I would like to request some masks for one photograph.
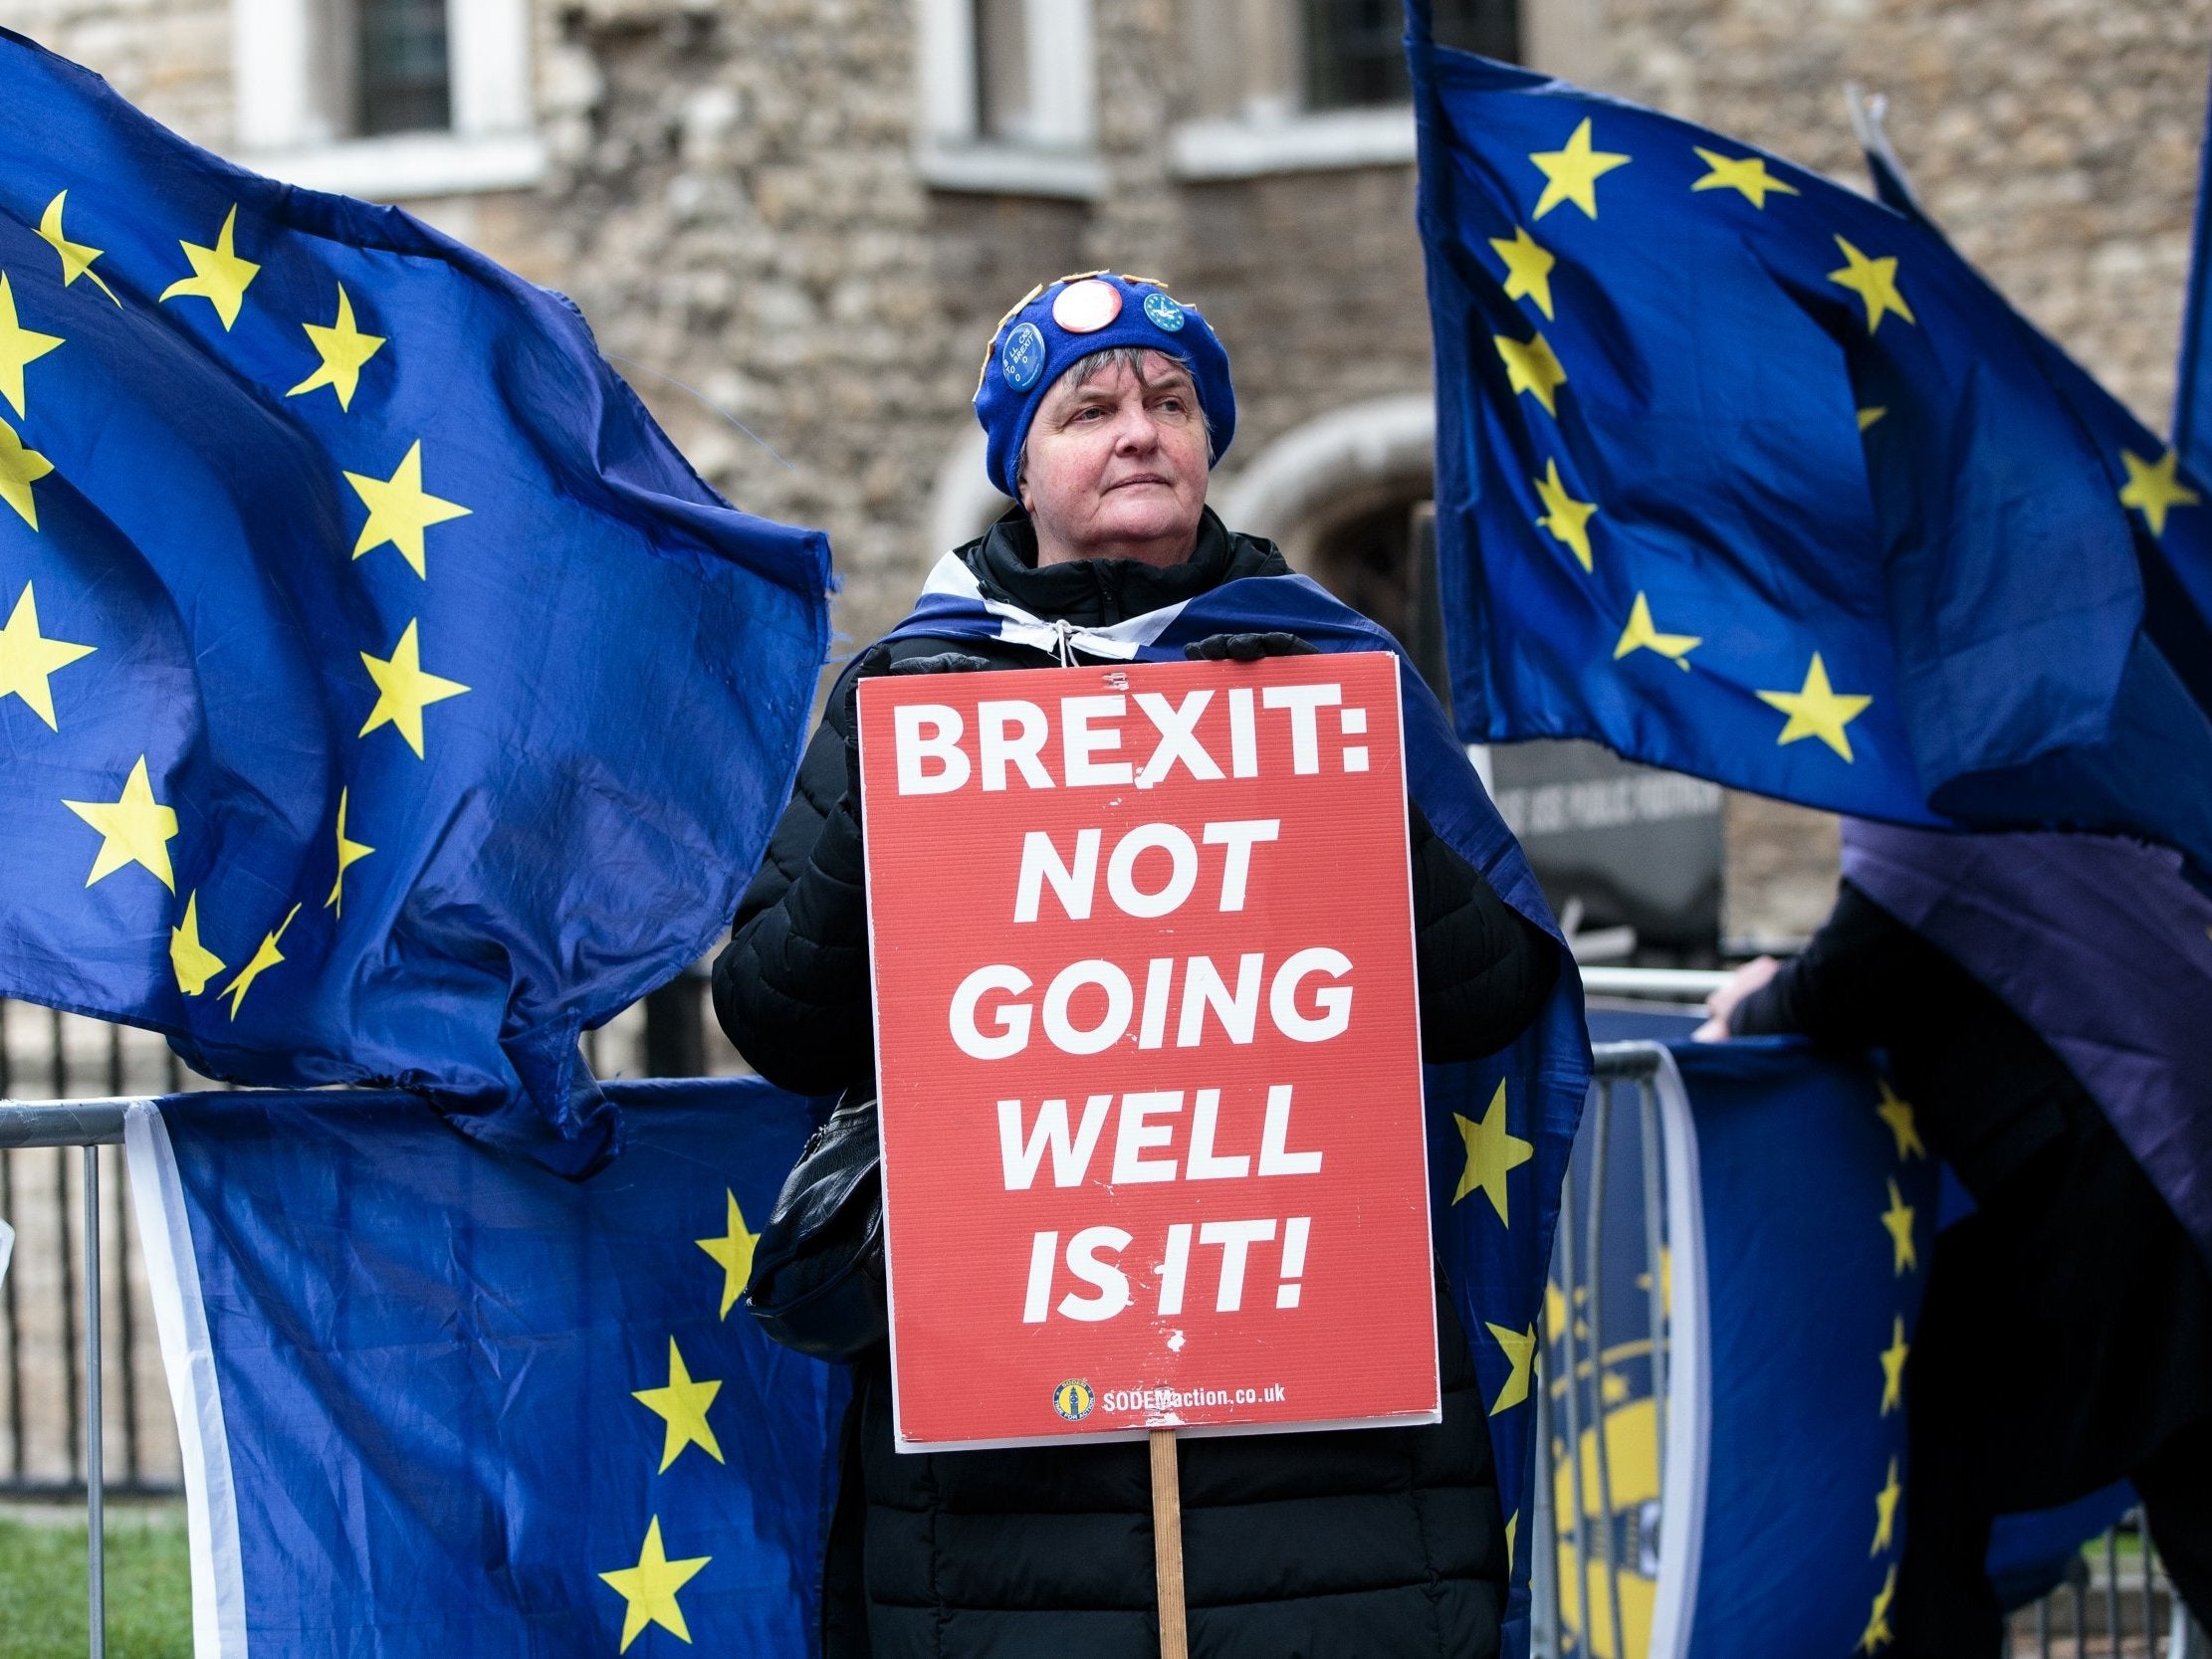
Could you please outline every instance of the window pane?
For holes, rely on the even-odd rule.
[[[1306,52],[1306,107],[1319,110],[1405,103],[1411,96],[1403,44],[1404,16],[1401,0],[1303,0]],[[1518,0],[1434,0],[1434,32],[1438,43],[1508,60],[1518,58]]]
[[[426,129],[445,129],[451,125],[446,0],[357,0],[359,55],[359,130],[364,135]]]
[[[978,131],[986,137],[1016,140],[1027,135],[1029,107],[1026,0],[975,0],[975,29],[978,101]]]

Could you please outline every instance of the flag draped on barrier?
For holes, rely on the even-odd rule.
[[[12,34],[0,38],[0,860],[10,891],[0,941],[0,993],[160,1029],[197,1070],[265,1085],[383,1081],[435,1093],[464,1125],[581,1170],[615,1143],[612,1125],[574,1040],[694,958],[726,924],[789,784],[826,636],[824,539],[736,512],[695,476],[598,352],[575,310],[400,212],[291,188],[232,167],[154,125],[89,75]]]
[[[1971,1203],[1946,1183],[1920,1137],[1914,1111],[1868,1065],[1821,1055],[1797,1038],[1691,1044],[1688,1018],[1595,1012],[1598,1039],[1671,1038],[1651,1115],[1619,1084],[1609,1112],[1588,1114],[1576,1151],[1571,1201],[1579,1232],[1554,1259],[1544,1335],[1559,1570],[1551,1578],[1563,1654],[1624,1659],[1748,1659],[1776,1653],[1840,1659],[1885,1647],[1905,1530],[1907,1378],[1938,1228]],[[2011,1606],[2047,1590],[2084,1541],[2113,1523],[2133,1500],[2122,1486],[2059,1510],[2002,1518],[1992,1541],[1988,1566]],[[1654,1360],[1651,1239],[1660,1239],[1659,1357]],[[1646,1207],[1656,1194],[1663,1213],[1653,1227]],[[1818,1316],[1807,1314],[1808,1286],[1818,1286]],[[1664,1181],[1646,1178],[1658,1157]]]
[[[773,1346],[740,1304],[757,1230],[808,1129],[807,1103],[753,1080],[609,1085],[627,1120],[628,1147],[615,1165],[579,1184],[457,1138],[420,1100],[402,1094],[200,1094],[132,1108],[125,1124],[131,1185],[183,1447],[199,1658],[395,1659],[673,1651],[797,1657],[811,1651],[845,1373]]]
[[[1412,47],[1421,137],[1420,203],[1438,372],[1438,536],[1458,723],[1469,740],[1593,737],[1635,758],[1818,806],[1906,823],[2048,824],[2136,832],[2178,847],[2212,871],[2212,723],[2186,688],[2157,629],[2146,630],[2135,523],[2158,532],[2178,500],[2159,459],[2138,479],[2056,389],[2024,323],[1927,228],[1745,144],[1540,76],[1433,46],[1418,2]]]

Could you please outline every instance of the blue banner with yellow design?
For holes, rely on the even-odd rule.
[[[2127,831],[2175,846],[2212,872],[2212,721],[2186,687],[2172,636],[2147,628],[2137,528],[2156,538],[2189,492],[2162,453],[2129,467],[2116,435],[2084,423],[2014,312],[1925,226],[1745,144],[1648,110],[1431,44],[1418,0],[1412,46],[1421,136],[1420,202],[1438,366],[1438,538],[1457,722],[1468,740],[1592,737],[1633,758],[1816,806],[1904,823],[2031,824]]]
[[[741,1304],[757,1231],[809,1129],[808,1102],[748,1080],[608,1086],[629,1128],[625,1155],[582,1183],[473,1144],[404,1094],[200,1094],[132,1108],[125,1130],[131,1181],[183,1448],[199,1659],[363,1659],[704,1653],[797,1656],[814,1651],[820,1562],[834,1487],[834,1439],[846,1392],[844,1373],[769,1344]]]
[[[1579,1133],[1545,1299],[1542,1411],[1551,1449],[1543,1522],[1557,1538],[1552,1561],[1537,1565],[1537,1619],[1559,1633],[1557,1653],[1594,1659],[1741,1659],[1878,1653],[1887,1646],[1912,1474],[1906,1444],[1911,1356],[1938,1232],[1969,1205],[1925,1147],[1914,1111],[1868,1062],[1821,1054],[1798,1038],[1690,1043],[1692,1016],[1596,1009],[1590,1021],[1599,1042],[1657,1041],[1666,1050],[1628,1068],[1651,1082],[1604,1081]],[[2008,1607],[2049,1590],[2084,1541],[2111,1525],[2133,1500],[2117,1487],[2058,1510],[2001,1518],[1991,1543],[1988,1571]]]
[[[574,309],[398,211],[292,188],[235,168],[148,121],[91,76],[16,35],[0,34],[0,748],[1,993],[163,1030],[193,1067],[220,1078],[292,1086],[380,1081],[432,1093],[465,1125],[580,1171],[611,1150],[617,1134],[574,1040],[700,953],[726,924],[789,785],[826,637],[824,539],[736,512],[696,476],[601,357]]]

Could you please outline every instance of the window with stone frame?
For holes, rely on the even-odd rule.
[[[1095,152],[1096,69],[1094,59],[1091,0],[916,0],[921,103],[920,159],[925,179],[938,188],[1088,197],[1104,187]]]
[[[1314,112],[1404,104],[1410,100],[1411,88],[1404,46],[1404,8],[1400,0],[1297,0],[1302,28],[1303,107]],[[1434,0],[1434,37],[1441,44],[1508,61],[1519,59],[1519,0]]]
[[[390,133],[450,129],[452,119],[447,0],[351,0],[355,71],[351,113],[352,135],[366,136]]]
[[[544,174],[547,150],[537,127],[530,59],[532,0],[230,0],[237,158],[288,182],[380,200],[405,200],[530,186]]]

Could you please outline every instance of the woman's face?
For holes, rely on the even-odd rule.
[[[1209,441],[1193,381],[1186,370],[1163,354],[1146,352],[1144,379],[1120,361],[1079,383],[1064,378],[1044,397],[1028,433],[1020,498],[1037,530],[1039,565],[1076,559],[1129,558],[1163,566],[1183,562],[1193,552],[1209,480]]]

